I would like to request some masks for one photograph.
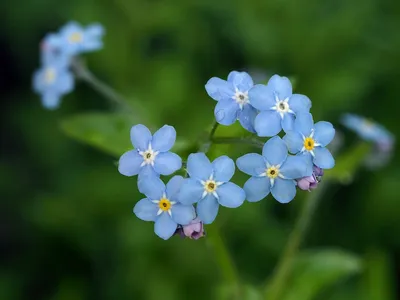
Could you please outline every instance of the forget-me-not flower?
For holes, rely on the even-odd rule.
[[[215,108],[214,112],[216,120],[219,124],[226,125],[232,125],[237,120],[239,120],[240,124],[248,131],[255,133],[254,124],[254,120],[257,114],[256,109],[251,104],[248,93],[253,86],[253,81],[249,74],[245,72],[233,71],[229,73],[227,80],[225,80],[215,77],[210,79],[205,86],[207,92],[209,96],[218,102]]]
[[[197,202],[197,215],[205,224],[209,224],[213,222],[217,216],[220,205],[230,208],[235,208],[241,205],[245,199],[245,192],[237,185],[229,181],[233,177],[235,170],[235,165],[232,159],[226,156],[219,157],[211,163],[204,153],[195,153],[189,155],[187,163],[187,171],[190,176],[183,184],[179,196],[180,202],[184,204],[192,204]]]
[[[188,225],[195,217],[195,212],[192,205],[183,205],[179,202],[178,197],[179,191],[184,180],[182,176],[174,176],[166,185],[158,178],[154,178],[151,180],[144,178],[138,181],[138,186],[141,193],[145,194],[147,198],[140,200],[135,206],[133,211],[138,218],[145,221],[155,221],[154,232],[163,239],[167,240],[174,234],[179,224],[180,225]]]
[[[165,125],[152,135],[150,131],[146,126],[140,124],[132,127],[130,133],[131,141],[135,149],[127,152],[122,155],[119,161],[119,165],[118,169],[120,173],[126,176],[130,176],[139,175],[139,180],[141,176],[165,175],[170,175],[182,167],[182,159],[176,154],[169,151],[175,143],[176,137],[176,132],[173,126]]]
[[[52,64],[56,63],[60,66],[64,66],[67,68],[69,67],[71,60],[71,55],[67,53],[61,46],[62,40],[58,34],[50,33],[45,36],[40,45],[41,63],[44,64]]]
[[[294,154],[304,154],[310,158],[317,167],[324,169],[329,169],[334,168],[335,162],[330,152],[326,147],[332,140],[335,134],[335,130],[331,123],[323,121],[318,122],[314,124],[312,116],[310,113],[300,113],[302,114],[297,114],[295,122],[292,130],[287,132],[284,138],[290,152]]]
[[[282,127],[285,132],[292,129],[294,123],[295,115],[301,112],[309,112],[311,106],[311,102],[309,98],[300,94],[292,94],[292,85],[287,77],[282,77],[278,75],[274,75],[270,79],[267,85],[255,85],[249,92],[250,104],[261,112],[255,117],[255,129],[258,135],[262,137],[268,137],[276,135],[280,132]]]
[[[288,203],[295,197],[296,191],[296,183],[295,179],[301,178],[307,176],[311,176],[312,172],[312,164],[303,156],[288,156],[288,150],[286,144],[279,136],[275,136],[266,142],[262,151],[262,155],[254,153],[247,154],[237,159],[236,164],[241,171],[251,176],[244,185],[247,200],[251,202],[259,201],[266,197],[270,192],[275,199],[281,203]]]

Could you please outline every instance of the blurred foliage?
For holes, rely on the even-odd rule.
[[[176,151],[184,157],[196,149],[199,138],[212,122],[214,102],[204,92],[204,83],[212,76],[224,77],[233,69],[249,71],[263,80],[275,73],[296,78],[296,91],[312,98],[314,119],[331,121],[344,134],[342,147],[357,150],[339,151],[337,168],[326,172],[326,179],[339,176],[347,183],[346,177],[361,158],[366,146],[358,146],[356,135],[346,132],[337,122],[341,113],[348,111],[374,118],[396,134],[399,130],[398,67],[400,60],[400,2],[388,0],[344,1],[289,0],[275,1],[198,1],[74,0],[57,2],[46,0],[17,0],[0,2],[0,61],[0,88],[2,93],[0,174],[1,202],[1,241],[0,299],[144,299],[149,300],[224,299],[226,288],[216,261],[206,239],[193,241],[176,238],[164,241],[154,236],[152,224],[138,220],[132,213],[133,206],[140,198],[135,179],[121,176],[114,165],[118,156],[130,148],[129,126],[141,122],[154,129],[166,124],[175,125],[181,144]],[[286,297],[294,294],[298,300],[384,300],[397,299],[395,287],[400,267],[399,204],[398,182],[400,177],[398,149],[392,161],[386,168],[371,170],[360,169],[348,185],[334,184],[320,203],[304,245],[306,249],[340,249],[330,252],[300,257]],[[132,103],[140,104],[143,110],[126,115],[110,111],[109,103],[84,83],[77,81],[76,90],[64,98],[60,110],[52,112],[44,110],[30,88],[31,74],[39,64],[39,41],[47,32],[56,30],[70,19],[85,24],[98,20],[107,30],[102,51],[86,55],[87,65],[102,80],[114,87]],[[258,203],[245,203],[239,210],[222,209],[218,217],[223,239],[227,244],[243,281],[242,296],[244,300],[260,300],[259,292],[267,277],[271,275],[300,207],[306,199],[307,192],[300,192],[291,205],[281,205],[270,197]],[[247,152],[259,150],[248,147],[218,145],[211,148],[212,157],[227,153],[234,159]],[[244,135],[238,125],[219,129],[217,134],[227,136]],[[87,135],[92,136],[88,144],[102,149],[105,153],[69,138],[87,142]],[[247,177],[237,173],[234,180],[241,185]]]

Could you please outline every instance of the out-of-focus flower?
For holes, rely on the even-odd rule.
[[[185,180],[180,191],[179,198],[180,202],[184,204],[190,204],[197,203],[197,215],[205,224],[209,224],[213,222],[217,216],[220,205],[230,208],[235,208],[241,206],[245,199],[245,193],[241,187],[229,181],[234,176],[235,169],[235,165],[232,159],[226,156],[219,157],[211,163],[204,153],[195,153],[189,155],[187,163],[187,171],[190,177]]]
[[[227,80],[225,80],[215,77],[210,79],[205,86],[205,88],[209,96],[218,102],[215,108],[214,112],[216,120],[219,124],[226,125],[232,125],[237,119],[245,129],[251,132],[255,133],[254,124],[254,120],[257,114],[256,109],[251,104],[248,93],[253,86],[253,81],[249,74],[242,72],[233,71],[229,73]]]
[[[317,188],[318,185],[321,180],[324,173],[322,169],[314,165],[313,170],[313,174],[310,176],[305,177],[295,180],[297,181],[297,185],[300,189],[305,190],[309,190]]]
[[[191,221],[188,225],[180,225],[176,231],[175,234],[179,234],[183,238],[187,237],[191,239],[195,239],[196,240],[206,235],[205,234],[203,223],[197,216],[195,219]]]
[[[241,171],[252,176],[244,185],[244,189],[246,193],[247,200],[251,202],[259,201],[267,196],[271,192],[273,197],[281,203],[288,203],[296,196],[296,179],[312,175],[312,166],[310,161],[304,156],[288,156],[288,152],[286,144],[280,137],[276,136],[267,141],[264,146],[261,155],[254,153],[250,153],[238,158],[236,164]]]
[[[270,79],[267,85],[255,85],[249,92],[250,103],[257,109],[261,111],[255,119],[255,129],[258,135],[262,137],[277,135],[282,129],[286,132],[293,129],[294,120],[297,113],[305,112],[309,112],[311,106],[311,102],[309,98],[303,95],[297,94],[292,94],[292,85],[287,77],[282,77],[278,75],[274,75]]]

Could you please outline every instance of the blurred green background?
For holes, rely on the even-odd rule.
[[[0,248],[1,254],[0,299],[42,299],[46,300],[115,299],[171,300],[232,299],[207,238],[196,241],[173,238],[164,242],[153,233],[153,224],[141,221],[132,214],[133,205],[141,198],[136,188],[136,179],[119,175],[115,164],[119,156],[114,149],[129,148],[129,126],[141,122],[154,129],[166,124],[174,125],[183,146],[178,152],[183,156],[195,150],[197,140],[213,121],[214,102],[205,94],[204,85],[211,76],[226,77],[230,70],[245,70],[263,80],[275,73],[296,78],[296,92],[308,95],[313,102],[314,119],[331,121],[344,135],[344,148],[357,143],[355,134],[344,131],[338,122],[341,113],[353,112],[373,118],[396,134],[399,130],[398,81],[400,77],[400,3],[394,0],[264,1],[210,1],[115,0],[87,1],[14,0],[0,2],[0,39],[1,145],[0,168],[1,205]],[[337,182],[331,185],[319,204],[283,300],[386,300],[399,298],[400,244],[399,152],[396,148],[394,158],[386,167],[375,170],[362,169],[344,185]],[[41,106],[39,97],[31,91],[31,74],[39,65],[39,42],[47,32],[56,31],[70,19],[85,25],[99,21],[106,29],[104,50],[84,56],[90,69],[141,109],[122,118],[107,114],[110,110],[109,102],[84,83],[77,82],[75,91],[65,97],[59,111],[47,111]],[[221,209],[217,221],[243,283],[242,300],[259,300],[258,290],[271,274],[301,206],[306,200],[307,192],[300,192],[290,205],[281,205],[270,197],[258,203],[246,203],[238,209]],[[211,152],[213,157],[226,153],[234,159],[254,149],[216,145]],[[239,135],[243,133],[237,125],[217,131],[219,135]],[[69,137],[83,138],[93,145],[101,145],[105,151]],[[236,183],[244,183],[245,177],[237,173]],[[97,135],[98,129],[106,136]]]

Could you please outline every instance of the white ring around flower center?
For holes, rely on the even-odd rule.
[[[219,182],[214,180],[213,178],[213,174],[211,174],[208,180],[204,181],[202,180],[199,182],[203,185],[204,189],[202,196],[202,199],[206,197],[208,193],[209,194],[213,194],[215,198],[217,198],[218,200],[219,197],[216,191],[219,186],[223,184],[223,182]]]
[[[281,100],[279,99],[277,95],[275,95],[275,106],[271,107],[271,109],[277,111],[280,115],[282,119],[286,113],[289,113],[294,114],[294,110],[293,112],[290,108],[289,101],[289,97],[285,99]]]
[[[141,165],[142,168],[145,165],[149,164],[153,166],[154,166],[154,161],[156,157],[159,153],[158,151],[154,151],[152,148],[151,143],[150,143],[147,150],[143,151],[138,151],[139,154],[143,157],[143,161]]]
[[[241,109],[243,109],[243,106],[249,103],[248,91],[243,92],[239,91],[236,87],[235,95],[232,98],[238,103]]]
[[[280,171],[280,169],[281,165],[271,165],[268,163],[267,162],[265,171],[258,176],[260,176],[264,177],[264,176],[269,178],[271,186],[271,187],[275,185],[274,184],[275,178],[279,177],[280,178],[285,179],[285,177]]]

